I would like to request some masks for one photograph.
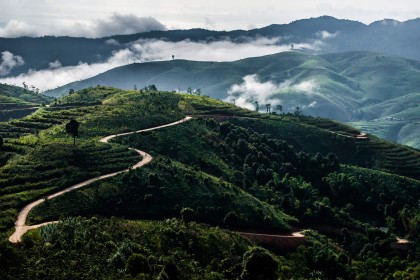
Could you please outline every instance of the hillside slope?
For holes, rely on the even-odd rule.
[[[3,84],[0,84],[0,121],[4,121],[16,118],[20,118],[29,114],[36,110],[40,105],[48,103],[54,99],[50,97],[27,89],[25,89],[20,87]]]
[[[362,52],[351,52],[318,56],[294,51],[230,62],[199,62],[179,60],[133,64],[117,68],[83,81],[73,83],[45,93],[52,96],[67,95],[70,89],[78,89],[100,85],[113,86],[126,89],[141,88],[146,85],[154,84],[160,89],[170,91],[174,90],[201,89],[202,94],[215,98],[228,100],[250,109],[255,107],[255,101],[259,102],[260,111],[265,111],[265,104],[271,103],[273,112],[277,105],[282,105],[282,112],[294,112],[296,107],[301,107],[303,114],[324,117],[350,123],[361,128],[368,128],[364,131],[389,140],[419,148],[420,142],[417,137],[420,133],[418,110],[420,87],[420,62],[378,53]],[[392,123],[385,125],[376,125],[388,121]]]
[[[134,277],[173,279],[190,279],[196,277],[204,279],[248,279],[309,278],[315,275],[328,279],[359,279],[368,276],[372,279],[383,279],[403,270],[412,273],[417,264],[420,214],[418,207],[420,182],[416,179],[420,168],[418,151],[360,134],[356,129],[324,119],[290,115],[269,115],[247,110],[208,97],[150,90],[142,91],[127,91],[100,86],[71,94],[25,118],[1,125],[2,131],[7,133],[4,149],[12,155],[3,159],[0,169],[0,189],[1,231],[9,236],[18,209],[32,201],[86,179],[125,168],[139,160],[127,147],[141,148],[154,156],[154,160],[145,167],[90,184],[82,188],[48,200],[34,208],[29,214],[31,222],[61,220],[56,224],[51,224],[29,232],[24,236],[19,250],[1,241],[0,275],[6,279],[45,278],[46,273],[64,278],[81,277],[95,279],[106,270],[106,279]],[[251,243],[228,231],[236,230],[272,235],[291,230],[290,226],[313,229],[305,233],[306,245],[291,253],[281,250],[266,251],[260,248],[251,248]],[[114,138],[112,143],[97,143],[103,136],[154,127],[180,119],[188,114],[194,119],[171,127]],[[80,135],[74,148],[71,138],[64,131],[64,126],[71,118],[80,122]],[[394,249],[395,235],[405,237],[412,241],[401,251]],[[325,232],[328,237],[318,234],[317,230]]]

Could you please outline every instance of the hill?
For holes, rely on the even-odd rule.
[[[148,151],[154,160],[144,167],[95,181],[81,189],[48,199],[29,212],[29,223],[61,220],[28,232],[24,237],[19,250],[4,241],[0,242],[2,250],[0,275],[6,279],[43,278],[48,274],[60,278],[79,278],[81,272],[87,279],[128,277],[190,279],[196,277],[207,279],[248,279],[309,278],[314,275],[328,279],[356,279],[360,278],[383,279],[399,273],[415,275],[419,258],[419,151],[371,137],[361,136],[359,130],[325,119],[292,115],[262,114],[203,96],[157,91],[151,88],[142,92],[122,90],[100,86],[78,91],[65,97],[27,117],[0,125],[0,130],[5,139],[0,170],[0,190],[1,230],[5,239],[10,235],[18,209],[31,202],[87,179],[124,169],[139,161],[139,156],[127,147]],[[292,227],[313,229],[305,233],[307,244],[291,252],[268,247],[270,251],[257,247],[231,231],[278,235],[291,231]],[[75,147],[63,128],[70,119],[76,119],[81,125]],[[171,123],[186,116],[192,116],[192,120],[167,127],[129,135],[124,133]],[[395,235],[408,238],[414,243],[407,243],[402,252],[394,249]],[[98,142],[103,136],[121,133],[109,143]]]
[[[146,85],[155,84],[158,88],[169,91],[175,90],[200,89],[202,94],[215,98],[228,100],[250,109],[255,107],[254,102],[259,101],[261,111],[265,111],[265,104],[270,103],[274,112],[276,105],[282,105],[282,112],[294,112],[296,107],[300,107],[304,114],[329,118],[344,122],[348,122],[364,131],[395,142],[420,148],[419,136],[420,132],[418,110],[420,82],[419,76],[420,66],[419,62],[398,57],[368,52],[351,52],[318,56],[302,52],[294,51],[230,62],[200,62],[180,60],[132,64],[116,68],[86,80],[72,83],[57,89],[46,92],[47,95],[58,96],[68,94],[69,90],[102,85],[131,89],[135,86],[142,87]]]
[[[54,99],[42,94],[37,93],[28,89],[20,88],[20,87],[3,84],[0,84],[0,121],[4,121],[15,118],[19,118],[27,115],[31,113],[39,107],[40,105],[48,103]]]

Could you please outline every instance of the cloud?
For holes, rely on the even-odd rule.
[[[117,34],[121,35],[138,33],[156,30],[166,30],[166,27],[154,18],[152,17],[138,17],[132,14],[126,15],[115,13],[108,19],[102,19],[94,21],[94,36],[99,37],[107,36]]]
[[[28,84],[32,84],[43,90],[52,89],[74,81],[86,79],[116,67],[137,62],[143,62],[161,60],[171,60],[173,54],[178,59],[183,59],[199,61],[233,61],[249,57],[254,57],[272,54],[290,50],[290,45],[280,45],[281,38],[268,38],[263,37],[256,39],[248,38],[239,43],[227,39],[223,41],[207,42],[194,42],[187,40],[176,42],[171,42],[163,40],[151,39],[144,39],[122,46],[122,49],[113,53],[112,56],[102,63],[89,64],[81,62],[79,65],[63,67],[51,67],[58,66],[59,61],[50,63],[50,69],[46,69],[34,71],[33,70],[15,77],[11,77],[0,79],[2,83],[20,84],[24,81]],[[304,48],[313,48],[308,44],[295,44],[295,49]]]
[[[326,39],[335,38],[339,33],[340,32],[331,33],[327,31],[323,30],[325,31],[318,31],[316,35],[322,39],[324,40]]]
[[[116,46],[120,46],[120,44],[117,40],[113,39],[109,39],[105,41],[105,44],[110,45]]]
[[[136,52],[140,53],[144,61],[159,60],[169,60],[174,54],[176,59],[183,59],[199,61],[233,61],[249,57],[254,57],[272,54],[290,50],[290,45],[280,45],[281,38],[270,38],[262,37],[257,39],[247,39],[240,43],[232,41],[228,39],[222,41],[206,42],[194,42],[187,39],[179,42],[171,42],[163,40],[140,40],[133,43],[132,47]],[[309,49],[314,48],[309,44],[295,44],[295,49],[300,49],[305,48]]]
[[[51,62],[48,64],[50,69],[54,69],[62,67],[62,65],[60,61],[59,60],[55,60],[57,61]]]
[[[14,54],[8,51],[4,51],[1,53],[2,57],[0,65],[0,75],[5,75],[9,74],[12,69],[16,67],[20,66],[24,64],[24,61],[22,57]]]
[[[156,30],[166,30],[165,26],[153,17],[139,17],[132,14],[122,14],[114,13],[109,18],[83,21],[61,21],[58,25],[57,23],[46,26],[39,26],[31,25],[23,21],[12,19],[8,21],[4,27],[0,27],[0,37],[17,38],[15,37],[29,36],[36,37],[48,35],[61,36],[87,37],[94,38],[115,35],[121,35],[138,33]]]
[[[0,79],[0,82],[10,84],[20,85],[24,82],[30,85],[34,85],[44,91],[50,89],[76,81],[88,78],[116,67],[139,61],[135,58],[136,56],[133,52],[127,49],[115,52],[112,57],[103,63],[97,63],[93,64],[81,63],[75,66],[70,66],[53,69],[47,69],[36,71],[30,70],[28,73],[22,74],[16,77],[11,77]]]
[[[235,84],[230,87],[228,91],[228,96],[224,101],[235,103],[237,106],[252,110],[255,110],[255,101],[257,101],[261,110],[265,104],[271,104],[272,108],[277,105],[282,105],[281,95],[287,93],[297,93],[307,95],[312,95],[316,93],[319,87],[314,80],[309,80],[297,83],[295,83],[291,80],[287,80],[281,83],[275,83],[271,81],[262,82],[256,74],[244,76],[243,78],[243,82],[239,84]],[[305,107],[313,108],[317,103],[315,100]]]
[[[308,106],[308,108],[313,108],[317,105],[317,101],[315,101],[311,102]]]

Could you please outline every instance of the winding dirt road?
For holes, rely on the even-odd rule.
[[[46,222],[41,224],[35,225],[26,225],[26,221],[29,213],[33,208],[45,202],[44,198],[35,201],[27,205],[19,212],[18,217],[15,223],[15,231],[9,238],[10,243],[17,243],[21,242],[22,236],[29,230],[38,228],[45,225],[58,222],[56,221]],[[122,173],[127,172],[131,169],[136,169],[141,167],[149,163],[153,159],[151,155],[143,151],[131,148],[128,148],[135,151],[142,156],[142,160],[137,163],[130,168],[96,177],[77,184],[69,187],[63,190],[48,196],[46,199],[51,199],[59,196],[71,191],[81,188],[90,184],[96,181],[104,179],[115,176]],[[177,125],[190,120],[192,117],[188,116],[175,122],[151,128],[139,130],[131,132],[124,133],[107,136],[101,139],[100,138],[100,142],[106,143],[113,138],[123,136],[155,130]]]

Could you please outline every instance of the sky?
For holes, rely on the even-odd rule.
[[[112,35],[116,33],[125,34],[146,31],[153,29],[176,29],[203,28],[217,30],[250,29],[276,23],[287,23],[299,19],[328,15],[340,18],[355,20],[368,24],[374,21],[390,18],[402,21],[419,17],[420,13],[420,6],[417,1],[407,0],[336,0],[332,1],[322,0],[297,0],[293,1],[263,0],[258,1],[252,0],[157,0],[153,1],[147,0],[50,0],[0,0],[0,37],[16,37],[26,35],[32,36],[51,35],[63,35],[93,37]]]

